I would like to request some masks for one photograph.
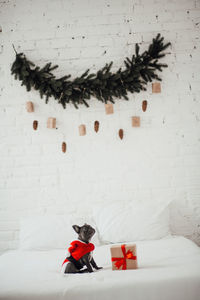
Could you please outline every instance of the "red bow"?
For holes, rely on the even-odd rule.
[[[130,259],[135,260],[137,259],[137,256],[134,256],[131,250],[128,250],[126,253],[125,244],[123,244],[122,246],[121,244],[122,254],[123,252],[123,257],[112,257],[112,261],[115,261],[115,265],[117,268],[118,270],[122,265],[122,270],[126,270],[127,266],[126,265],[126,259]]]

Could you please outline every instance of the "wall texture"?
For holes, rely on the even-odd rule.
[[[96,202],[121,201],[132,201],[136,199],[143,201],[171,201],[171,228],[173,233],[187,236],[200,245],[200,84],[199,80],[200,66],[200,33],[200,1],[196,0],[77,0],[0,0],[0,144],[0,246],[1,252],[18,246],[19,217],[35,214],[61,213],[75,209],[89,211]],[[116,101],[113,115],[106,115],[104,106],[96,101],[91,100],[89,109],[82,107],[78,110],[70,105],[64,110],[52,100],[46,105],[36,91],[27,92],[20,82],[14,80],[10,73],[10,68],[15,58],[12,42],[18,52],[24,52],[29,59],[41,66],[50,61],[60,66],[54,73],[59,77],[71,72],[72,77],[79,75],[89,67],[94,71],[113,59],[114,65],[113,70],[123,65],[123,59],[133,53],[136,43],[140,44],[142,50],[146,49],[153,38],[159,31],[172,45],[163,61],[170,66],[162,74],[162,94],[153,94],[149,84],[147,91],[136,95],[129,95],[130,101]],[[47,117],[56,117],[58,130],[51,130],[46,128]],[[141,116],[141,128],[131,128],[131,117],[135,115]],[[33,101],[35,105],[35,113],[27,113],[25,107],[26,101]],[[83,123],[87,125],[87,135],[81,138],[78,133],[78,126]],[[97,135],[93,129],[94,120],[100,121],[100,130]],[[141,104],[144,99],[148,101],[148,110],[142,113]],[[67,154],[61,153],[61,144],[65,140],[67,144]],[[38,120],[39,126],[37,131],[32,130],[32,120]],[[124,128],[124,140],[120,140],[117,134],[120,128]]]

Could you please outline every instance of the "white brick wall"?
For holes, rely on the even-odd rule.
[[[18,241],[19,220],[21,216],[35,214],[61,213],[69,209],[89,207],[100,201],[126,200],[139,199],[143,201],[164,201],[173,200],[171,207],[171,229],[176,234],[182,234],[200,244],[200,86],[199,78],[200,66],[200,36],[199,32],[200,20],[200,1],[196,0],[80,0],[0,0],[0,73],[0,143],[0,247],[1,251],[17,247]],[[71,105],[65,110],[51,100],[47,106],[36,91],[27,92],[20,82],[11,77],[10,68],[15,57],[12,45],[13,42],[18,52],[24,52],[28,58],[41,66],[50,60],[60,66],[54,73],[60,77],[70,72],[73,76],[80,75],[89,66],[93,72],[108,62],[114,60],[114,69],[122,66],[124,57],[132,55],[136,42],[141,43],[144,50],[159,31],[171,44],[170,54],[162,60],[170,65],[162,74],[162,94],[152,94],[150,84],[146,92],[135,95],[129,95],[130,101],[118,101],[114,107],[115,113],[111,115],[105,115],[104,106],[96,101],[91,101],[89,109],[82,107],[76,111]],[[49,116],[57,117],[58,130],[50,130],[46,128],[46,121]],[[131,128],[131,119],[133,115],[141,115],[141,128]],[[33,101],[35,105],[35,113],[26,113],[25,101]],[[87,125],[87,135],[83,137],[78,136],[78,126],[83,123]],[[100,121],[100,130],[97,135],[93,129],[93,123],[96,119]],[[142,113],[141,104],[143,99],[148,100],[148,110]],[[61,144],[64,139],[67,143],[67,154],[61,153]],[[120,128],[124,128],[124,138],[122,142],[116,134]],[[32,120],[39,120],[38,131],[32,131]]]

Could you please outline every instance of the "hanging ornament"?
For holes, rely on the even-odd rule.
[[[34,106],[32,102],[31,101],[27,101],[29,102],[26,102],[26,108],[27,112],[34,112]]]
[[[133,116],[132,119],[132,127],[140,127],[140,117],[138,116]]]
[[[114,110],[113,109],[113,104],[108,103],[110,104],[105,104],[105,108],[106,114],[113,114]]]
[[[147,108],[147,101],[145,99],[142,103],[142,108],[143,112],[145,112]]]
[[[65,153],[66,152],[67,146],[65,142],[63,142],[62,145],[62,152]]]
[[[56,118],[49,117],[47,121],[47,128],[53,129],[51,128],[56,128]]]
[[[98,132],[99,130],[99,121],[95,121],[94,124],[94,128],[95,132]]]
[[[34,120],[33,123],[33,129],[36,130],[37,130],[38,125],[38,121],[36,120]]]
[[[79,135],[82,136],[86,135],[86,126],[83,124],[82,123],[79,127]]]
[[[120,129],[119,132],[119,136],[122,141],[123,138],[123,134],[124,136],[123,131],[123,129]]]
[[[160,82],[154,82],[156,83],[152,83],[152,93],[161,93],[161,86]]]

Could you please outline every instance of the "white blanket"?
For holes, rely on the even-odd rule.
[[[59,250],[47,251],[11,251],[6,253],[0,257],[0,300],[61,300],[65,299],[70,300],[105,300],[109,299],[122,300],[128,299],[141,300],[200,300],[200,249],[194,243],[187,239],[182,237],[170,237],[164,239],[152,241],[137,242],[137,249],[139,269],[135,270],[117,271],[111,271],[111,263],[109,245],[96,247],[94,253],[94,257],[98,265],[103,266],[103,270],[96,271],[90,274],[68,274],[62,275],[60,272],[62,262],[66,255],[66,251]]]

